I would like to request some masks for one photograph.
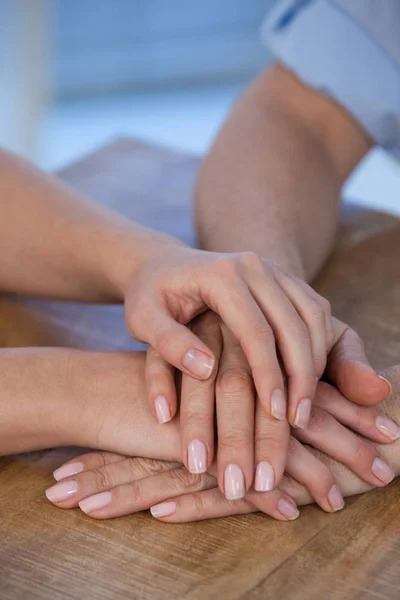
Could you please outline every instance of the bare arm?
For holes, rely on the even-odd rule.
[[[15,156],[0,149],[0,291],[87,301],[123,301],[122,288],[144,256],[148,254],[148,243],[156,233],[146,229],[91,201],[74,190]],[[170,238],[157,233],[157,241]]]
[[[283,66],[276,64],[257,79],[237,102],[204,162],[198,182],[196,207],[199,241],[202,248],[215,251],[237,251],[252,250],[264,257],[274,259],[291,273],[308,280],[312,278],[324,263],[334,243],[338,217],[341,187],[347,177],[371,146],[372,142],[346,112],[336,104],[303,84]]]

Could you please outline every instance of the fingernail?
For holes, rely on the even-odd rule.
[[[384,483],[387,484],[391,482],[394,479],[395,475],[391,468],[380,458],[376,458],[373,462],[371,470],[374,475]]]
[[[183,359],[183,366],[196,377],[203,379],[207,379],[211,375],[214,366],[215,360],[200,350],[192,349],[186,353]]]
[[[84,499],[78,503],[80,508],[84,513],[89,514],[92,512],[99,510],[107,506],[111,502],[112,498],[112,492],[106,491],[88,497]]]
[[[190,472],[196,474],[205,473],[207,469],[207,450],[205,445],[202,441],[198,440],[192,440],[188,447],[188,467]]]
[[[276,419],[281,420],[286,420],[286,399],[283,390],[279,389],[274,389],[271,395],[271,413]]]
[[[298,509],[295,504],[291,502],[284,498],[281,498],[278,502],[277,507],[279,511],[285,518],[289,520],[293,520],[297,519],[300,513]]]
[[[312,403],[310,399],[302,399],[298,406],[294,423],[297,427],[301,429],[305,429],[309,423]]]
[[[375,421],[377,429],[383,434],[387,437],[393,441],[399,439],[400,435],[400,429],[395,422],[387,417],[383,416],[378,416]]]
[[[379,378],[387,384],[388,388],[388,395],[389,397],[392,393],[392,386],[389,380],[388,380],[384,377],[380,375],[378,375]]]
[[[243,472],[240,467],[234,464],[230,464],[225,470],[224,475],[224,483],[225,495],[226,499],[230,500],[234,500],[239,499],[244,497],[245,493],[245,489],[244,476]]]
[[[167,400],[164,396],[159,395],[155,398],[154,403],[157,419],[160,424],[165,423],[171,420],[171,414],[169,404]]]
[[[177,506],[175,502],[164,502],[150,507],[150,511],[153,517],[157,518],[169,516],[175,513],[176,511],[176,506]]]
[[[53,477],[58,481],[82,472],[83,470],[83,464],[80,462],[75,462],[73,463],[66,464],[61,467],[57,469],[53,472]]]
[[[345,503],[343,497],[339,488],[335,483],[331,488],[328,494],[328,501],[331,507],[334,511],[338,511],[342,509],[343,509]]]
[[[254,487],[256,491],[264,492],[267,491],[271,491],[274,487],[274,471],[271,465],[266,461],[262,461],[258,463],[256,470],[255,483]]]
[[[65,500],[76,493],[78,490],[78,485],[76,481],[72,480],[58,483],[49,488],[45,490],[45,494],[49,501],[54,502],[60,502]]]

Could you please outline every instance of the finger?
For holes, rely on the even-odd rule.
[[[127,316],[127,326],[132,335],[138,339],[146,340],[159,354],[165,361],[196,379],[205,380],[211,376],[215,365],[215,358],[209,348],[187,327],[176,321],[169,312],[167,307],[159,302],[153,300],[147,301],[143,311],[138,306],[135,311],[131,310]],[[138,327],[134,317],[134,312],[149,315],[147,319],[143,317]]]
[[[215,381],[216,369],[213,374],[207,381],[198,381],[185,375],[182,376],[180,412],[182,456],[185,465],[191,473],[203,473],[207,471],[209,466],[214,461],[214,425],[215,403]],[[209,311],[193,322],[192,329],[211,349],[218,364],[222,348],[221,320],[211,311]]]
[[[101,466],[76,474],[61,481],[46,490],[46,497],[54,504],[61,508],[73,508],[86,498],[95,496],[99,502],[109,498],[109,493],[114,487],[130,483],[136,489],[135,482],[176,468],[176,463],[137,458],[126,458],[122,460],[105,464]]]
[[[367,438],[378,443],[390,443],[400,438],[400,428],[392,419],[380,413],[377,409],[358,405],[348,400],[334,387],[324,382],[320,382],[317,387],[317,391],[315,401],[315,405],[323,409],[334,417],[343,425],[353,430]]]
[[[307,328],[290,300],[275,281],[273,273],[267,273],[263,262],[256,254],[246,253],[247,259],[247,274],[246,280],[252,293],[273,331],[288,379],[288,415],[290,423],[296,427],[306,427],[309,417],[311,405],[316,389],[316,375],[311,348],[310,336]]]
[[[281,481],[286,465],[289,441],[289,425],[287,421],[278,421],[270,417],[262,408],[260,402],[256,398],[255,442],[255,463],[256,465],[254,487],[257,491],[264,492],[269,491],[276,487]]]
[[[308,428],[304,430],[293,430],[292,434],[303,443],[309,444],[349,467],[351,471],[366,481],[376,486],[383,486],[387,484],[393,479],[395,474],[379,455],[377,449],[359,436],[342,425],[328,413],[318,407],[314,406]]]
[[[251,369],[255,385],[263,407],[269,414],[280,420],[286,419],[287,408],[282,373],[277,356],[275,338],[273,332],[266,319],[242,278],[232,276],[222,287],[220,279],[216,280],[211,287],[207,300],[212,309],[220,315],[224,323],[238,341],[244,352]]]
[[[335,338],[334,344],[329,355],[326,372],[327,379],[337,387],[347,399],[358,404],[370,406],[375,405],[384,400],[390,393],[390,385],[388,381],[376,373],[371,366],[366,356],[363,342],[356,332],[336,319],[333,319]]]
[[[218,431],[218,479],[220,488],[228,500],[236,500],[244,497],[245,493],[252,485],[254,474],[254,398],[255,394],[251,371],[248,363],[239,343],[228,329],[223,325],[223,343],[224,349],[220,359],[219,369],[216,382],[216,407]]]
[[[344,507],[344,501],[339,488],[336,484],[331,471],[299,442],[294,437],[290,437],[288,459],[286,467],[286,472],[296,480],[307,488],[313,498],[324,511],[333,512],[340,510]]]
[[[150,507],[163,502],[167,499],[171,499],[178,495],[205,490],[215,486],[215,478],[207,474],[195,475],[189,473],[185,467],[179,467],[158,475],[145,478],[117,486],[104,493],[88,497],[78,503],[82,511],[94,518],[101,519],[118,517],[149,509]]]
[[[147,351],[145,369],[145,377],[148,401],[152,412],[160,424],[168,422],[176,415],[177,409],[177,401],[175,379],[175,371],[174,367],[164,360],[154,348],[149,347]]]
[[[233,501],[229,501],[223,496],[217,487],[209,490],[180,496],[171,501],[153,506],[150,511],[154,517],[165,522],[178,523],[198,521],[213,518],[226,517],[241,514],[247,514],[258,510],[254,505],[244,499]],[[293,500],[286,494],[277,489],[268,493],[258,494],[263,497],[261,510],[266,514],[280,521],[294,520],[299,516],[299,512]],[[252,498],[254,493],[250,493]]]
[[[332,320],[327,318],[327,314],[330,314],[330,303],[315,292],[305,283],[284,273],[280,269],[276,269],[274,275],[277,282],[291,302],[308,329],[311,345],[311,349],[316,377],[319,379],[325,371],[328,348],[328,338],[327,323]]]
[[[97,451],[95,452],[89,452],[78,456],[68,461],[53,472],[53,477],[58,481],[85,471],[93,469],[124,460],[127,457],[115,453],[107,452]]]

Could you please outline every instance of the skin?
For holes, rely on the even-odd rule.
[[[296,506],[312,502],[314,497],[324,510],[332,512],[343,507],[336,493],[336,505],[332,506],[329,501],[330,495],[318,496],[317,480],[322,480],[327,493],[337,483],[343,496],[361,493],[384,483],[377,480],[375,484],[365,481],[366,467],[372,458],[378,456],[391,466],[393,478],[400,473],[400,442],[367,444],[364,439],[354,434],[341,436],[341,455],[336,448],[336,460],[321,451],[323,445],[332,452],[337,444],[337,419],[332,429],[332,415],[336,415],[339,421],[346,421],[361,433],[377,440],[386,441],[382,433],[374,429],[376,411],[350,403],[331,386],[321,383],[309,427],[306,432],[307,449],[291,436],[288,469],[279,487],[269,492],[248,491],[244,499],[228,501],[218,488],[215,468],[209,474],[193,475],[176,462],[170,462],[133,458],[105,452],[86,454],[73,459],[54,472],[57,483],[46,491],[48,498],[61,508],[72,508],[78,506],[92,517],[102,519],[125,515],[152,507],[153,515],[169,522],[182,522],[261,510],[280,520],[290,520],[299,516]],[[381,406],[382,412],[394,419],[400,419],[400,365],[384,373],[393,387],[393,394]],[[158,428],[148,419],[149,431],[158,429],[158,450],[169,446],[173,454],[174,438],[176,443],[175,452],[179,444],[179,433],[173,422]],[[109,443],[108,437],[115,428],[115,422],[108,428],[108,418],[101,426],[102,436],[101,445]],[[136,366],[144,367],[144,355],[137,353]],[[122,422],[117,436],[125,444]],[[141,388],[144,397],[143,372]],[[170,513],[166,515],[165,502]],[[134,393],[141,394],[137,386]],[[148,435],[140,437],[144,442]],[[154,438],[149,447],[154,447]]]
[[[294,305],[310,331],[315,329],[322,333],[323,328],[313,327],[310,316],[321,323],[323,316],[320,309],[330,315],[330,308],[319,298],[313,297],[311,288],[306,285],[322,267],[334,245],[340,205],[340,191],[347,177],[374,143],[345,110],[336,103],[300,82],[287,68],[277,63],[258,78],[237,101],[204,161],[198,178],[196,194],[196,215],[199,244],[204,249],[219,252],[235,252],[250,251],[279,265],[275,278],[280,282],[288,274],[291,279],[285,281],[286,289],[296,289]],[[213,429],[211,407],[196,390],[196,385],[182,390],[181,412],[184,416],[182,437],[185,441],[183,455],[186,467],[190,468],[191,440],[205,444],[208,458],[212,460]],[[281,480],[286,462],[289,434],[287,423],[277,420],[267,406],[263,435],[255,435],[268,441],[262,449],[257,443],[254,451],[272,466],[276,485]],[[158,393],[173,398],[174,373],[156,352],[149,351],[148,374],[159,373]],[[220,469],[233,462],[245,473],[246,489],[249,489],[249,471],[253,471],[251,447],[242,448],[242,465],[237,457],[238,452],[231,452],[227,462],[223,452]],[[291,403],[290,396],[297,372],[294,361],[285,360],[284,366],[288,376],[289,402],[288,421],[293,426],[299,423],[291,406],[300,407],[301,394]],[[239,440],[250,438],[249,419],[243,416],[244,408],[239,404],[231,413]],[[327,328],[325,338],[311,335],[316,375],[320,377],[317,357],[323,358],[322,348],[330,335]],[[376,378],[372,381],[376,402],[382,401],[387,395],[387,386]],[[352,401],[364,404],[366,397],[354,388],[342,390]],[[241,381],[233,377],[230,383],[232,395],[240,395]],[[155,393],[149,375],[149,396],[154,399]],[[305,292],[304,305],[300,301],[299,288]],[[326,347],[329,356],[332,347],[328,340]],[[333,375],[328,361],[327,375]],[[297,330],[302,336],[305,330]]]
[[[125,302],[126,325],[134,337],[151,344],[172,374],[170,364],[194,379],[206,380],[215,376],[218,368],[214,351],[186,324],[210,308],[220,315],[246,355],[261,405],[279,429],[286,431],[280,447],[280,464],[276,465],[276,479],[280,480],[287,451],[288,432],[287,417],[297,428],[306,426],[318,379],[324,370],[332,338],[332,327],[329,303],[304,284],[283,271],[276,263],[253,252],[216,253],[188,248],[172,237],[146,229],[93,202],[5,151],[0,151],[0,238],[1,242],[0,289],[4,292],[94,302]],[[176,391],[166,392],[153,386],[150,392],[152,403],[163,394],[171,417],[176,413]],[[19,417],[12,408],[7,419],[11,434],[17,438],[21,430]],[[249,465],[254,451],[254,438],[248,435],[245,451]],[[278,352],[290,381],[286,394]],[[254,428],[254,418],[248,410],[246,426],[249,432]],[[229,427],[228,412],[219,419],[218,427]],[[246,471],[246,489],[251,485],[253,465]],[[11,352],[8,356],[21,366],[22,355]],[[274,393],[280,396],[279,412],[272,400]],[[307,406],[299,421],[298,412],[305,401]],[[208,418],[207,429],[211,440],[212,420]],[[29,372],[29,361],[35,359],[29,352],[26,367]],[[39,351],[36,360],[45,359]],[[33,403],[29,413],[36,411]]]

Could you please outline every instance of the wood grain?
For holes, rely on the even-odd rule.
[[[400,599],[400,482],[349,501],[345,511],[328,516],[315,506],[303,508],[301,518],[293,523],[280,523],[259,514],[184,525],[169,525],[158,522],[145,513],[104,522],[92,520],[77,510],[62,511],[47,503],[43,492],[52,482],[51,471],[75,451],[68,448],[0,459],[0,598],[16,600],[107,599],[245,599],[321,600]],[[372,361],[379,369],[399,362],[400,332],[400,222],[393,217],[352,208],[344,212],[337,250],[316,283],[317,289],[332,301],[334,314],[356,328],[365,339]],[[193,244],[191,197],[198,159],[123,138],[60,173],[62,178],[95,198],[154,228],[163,229]],[[0,302],[0,344],[4,346],[45,345],[70,345],[83,348],[113,349],[137,348],[126,332],[121,308],[2,298]]]

